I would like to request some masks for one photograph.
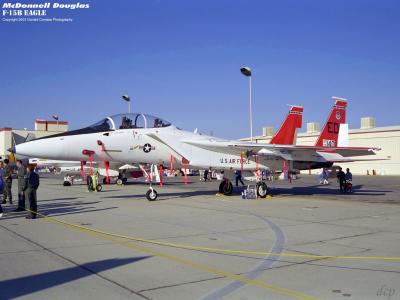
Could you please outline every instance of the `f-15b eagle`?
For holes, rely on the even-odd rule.
[[[342,99],[336,99],[334,106],[315,146],[302,146],[293,144],[297,127],[301,128],[302,107],[292,106],[288,114],[289,121],[283,123],[282,127],[269,144],[236,140],[228,140],[180,129],[171,123],[160,118],[141,113],[120,114],[107,117],[91,126],[37,139],[21,144],[16,145],[11,151],[25,156],[60,160],[91,161],[103,162],[169,165],[171,156],[173,157],[175,166],[196,169],[206,169],[211,168],[225,171],[225,179],[220,185],[220,191],[226,194],[232,193],[232,185],[229,179],[231,174],[236,170],[252,172],[259,170],[282,170],[282,165],[287,163],[291,170],[299,170],[329,167],[335,162],[345,162],[363,159],[352,157],[357,156],[374,155],[377,148],[367,147],[342,147],[337,144],[340,126],[345,122],[345,113],[347,102]],[[267,194],[267,184],[261,180],[257,186],[258,195],[264,198]],[[156,200],[157,193],[151,186],[146,195],[149,200]]]

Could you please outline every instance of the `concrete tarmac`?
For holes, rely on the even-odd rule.
[[[164,186],[156,188],[159,193],[158,201],[148,202],[144,196],[148,185],[133,183],[124,186],[106,185],[101,192],[88,192],[84,185],[77,184],[71,187],[62,187],[62,178],[47,175],[42,177],[38,195],[39,212],[53,218],[25,219],[25,213],[12,212],[16,205],[4,205],[5,214],[0,221],[0,299],[236,299],[400,299],[400,177],[354,177],[355,194],[339,195],[336,181],[327,186],[319,186],[315,176],[303,176],[291,183],[280,181],[275,183],[275,196],[268,199],[244,200],[239,196],[240,187],[232,197],[216,196],[218,182],[199,182],[197,177],[191,177],[188,185],[183,185],[181,178],[168,180]],[[158,241],[162,244],[137,241],[136,238]],[[200,248],[188,249],[178,245],[196,246]],[[16,196],[16,181],[12,187]],[[340,257],[325,258],[319,255]],[[394,257],[399,260],[387,260]]]

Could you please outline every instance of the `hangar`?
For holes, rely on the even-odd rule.
[[[368,146],[382,148],[371,161],[361,161],[350,163],[342,163],[339,165],[345,168],[350,168],[353,174],[364,175],[400,175],[400,125],[380,127],[375,127],[375,119],[372,117],[362,117],[360,128],[349,130],[349,146]],[[314,123],[307,123],[307,131],[302,133],[298,133],[296,145],[314,145],[320,133],[320,124]],[[274,127],[264,127],[261,135],[252,138],[259,143],[268,143],[274,133]],[[314,174],[320,170],[313,170]],[[249,140],[248,137],[242,140]]]
[[[36,119],[34,123],[34,130],[22,129],[15,129],[8,127],[0,128],[0,157],[3,158],[10,154],[7,150],[14,145],[24,142],[31,139],[38,138],[67,131],[69,127],[68,121],[53,121],[38,119]]]

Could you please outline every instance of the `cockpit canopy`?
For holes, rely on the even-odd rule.
[[[145,114],[135,113],[128,113],[126,114],[119,114],[108,117],[90,126],[90,127],[96,131],[107,131],[119,129],[124,129],[147,128],[158,128],[167,127],[172,124],[160,118]]]

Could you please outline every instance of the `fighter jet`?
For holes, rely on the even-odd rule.
[[[290,144],[267,144],[223,139],[181,129],[171,123],[160,118],[141,113],[130,113],[109,116],[94,124],[84,128],[37,139],[23,144],[16,145],[12,152],[32,157],[40,157],[50,159],[85,161],[105,161],[160,165],[169,165],[172,157],[175,166],[196,169],[206,169],[211,168],[225,171],[225,179],[220,183],[219,190],[225,194],[231,194],[233,188],[229,176],[236,170],[253,172],[259,170],[281,170],[284,161],[293,167],[299,161],[299,169],[319,168],[333,165],[330,157],[334,156],[335,160],[353,156],[372,155],[379,149],[367,147],[340,147],[324,138],[323,145],[307,146],[302,146]],[[339,130],[340,113],[335,115],[326,131],[330,134],[337,135]],[[260,197],[265,197],[267,193],[267,184],[260,180],[257,186],[257,192]],[[149,200],[156,200],[157,193],[151,186],[146,195]],[[335,102],[339,109],[342,102]]]

